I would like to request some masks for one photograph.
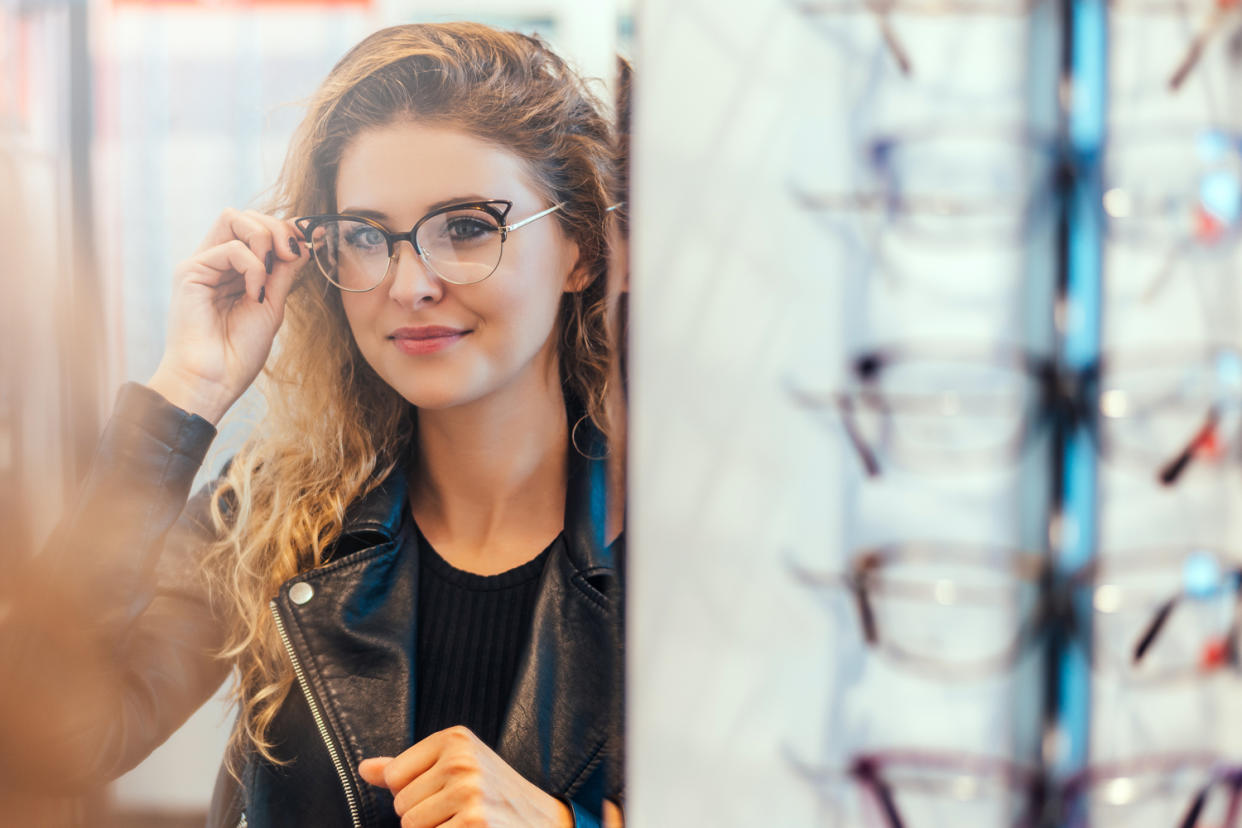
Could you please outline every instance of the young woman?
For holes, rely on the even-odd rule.
[[[126,770],[167,737],[233,670],[239,714],[212,806],[211,826],[523,826],[621,823],[619,582],[622,487],[607,461],[621,436],[611,392],[617,375],[607,261],[618,215],[616,129],[581,79],[536,38],[464,24],[396,26],[373,34],[341,59],[318,91],[294,140],[270,211],[225,211],[197,252],[178,267],[166,353],[150,382],[123,387],[77,510],[61,529],[48,557],[78,575],[97,639],[115,652],[121,700],[106,721],[77,722],[67,740],[81,761],[65,774],[100,779]],[[266,382],[266,417],[216,482],[185,503],[220,418],[262,371]]]

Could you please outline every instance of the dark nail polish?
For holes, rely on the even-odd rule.
[[[265,257],[265,265],[266,271],[269,275],[273,272],[274,258],[274,251],[269,250]]]
[[[258,298],[259,303],[264,303],[265,299],[266,287],[262,285],[259,292],[259,300]]]
[[[290,247],[294,255],[300,256],[301,254],[300,247],[295,237],[289,237],[289,243]]]

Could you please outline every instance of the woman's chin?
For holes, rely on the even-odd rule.
[[[403,398],[420,410],[438,411],[454,408],[468,403],[478,398],[478,394],[471,393],[468,389],[459,384],[455,384],[451,387],[429,387],[424,384],[420,384],[416,387],[406,386],[394,386]]]

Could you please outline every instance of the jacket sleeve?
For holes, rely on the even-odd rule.
[[[0,644],[6,664],[21,677],[13,715],[0,734],[6,756],[0,756],[0,765],[35,790],[48,783],[60,793],[82,790],[110,780],[141,762],[213,694],[228,674],[229,664],[213,655],[222,642],[222,630],[200,579],[199,557],[213,536],[207,511],[210,484],[187,503],[190,488],[217,430],[207,421],[178,408],[148,387],[131,382],[122,387],[77,500],[33,564],[31,588],[40,583],[59,610],[54,615],[10,613],[0,624]],[[35,744],[21,745],[19,719],[24,704],[43,713]],[[48,617],[66,619],[76,628],[69,637],[46,624]]]

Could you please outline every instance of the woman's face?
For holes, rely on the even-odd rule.
[[[344,309],[359,349],[375,371],[404,398],[420,408],[443,409],[470,403],[506,390],[520,397],[524,388],[557,381],[555,321],[562,292],[575,288],[578,248],[561,230],[553,214],[509,233],[498,268],[485,280],[464,286],[446,282],[425,266],[408,241],[400,241],[385,281],[367,293],[340,292]],[[514,203],[505,222],[511,225],[551,206],[530,186],[525,165],[515,154],[454,129],[403,122],[363,132],[348,145],[339,165],[336,187],[338,212],[372,217],[390,231],[405,232],[438,205],[500,199]],[[438,331],[450,335],[418,339]]]

